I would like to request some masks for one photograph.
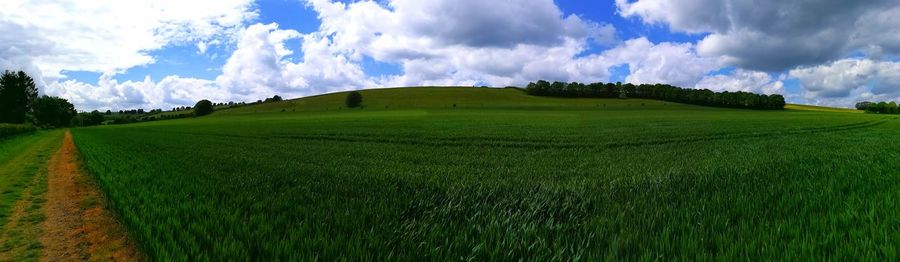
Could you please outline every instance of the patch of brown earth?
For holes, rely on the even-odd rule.
[[[44,206],[45,220],[42,226],[43,232],[40,242],[44,247],[40,261],[64,261],[81,260],[104,261],[130,261],[141,260],[137,250],[113,215],[104,208],[105,204],[96,186],[81,172],[76,157],[76,149],[69,132],[66,132],[61,149],[51,159],[48,164],[48,189],[46,194],[47,200]]]

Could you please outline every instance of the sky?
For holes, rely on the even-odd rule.
[[[22,70],[34,77],[41,93],[66,98],[80,110],[170,109],[208,98],[214,102],[253,101],[276,95],[291,98],[356,89],[427,85],[496,86],[522,86],[536,80],[591,82],[667,83],[687,88],[781,94],[793,103],[849,107],[860,101],[900,101],[900,1],[794,0],[423,0],[336,1],[332,0],[124,0],[4,0],[0,13],[0,70]]]

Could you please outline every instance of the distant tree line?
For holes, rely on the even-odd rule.
[[[193,107],[189,106],[173,107],[171,113],[164,114],[163,109],[154,109],[147,111],[140,109],[120,110],[116,112],[109,110],[102,112],[96,110],[78,113],[75,109],[73,104],[62,98],[49,96],[38,96],[38,90],[32,78],[23,72],[4,71],[0,77],[0,124],[5,123],[17,125],[4,125],[2,132],[10,133],[17,130],[31,130],[27,127],[19,127],[18,125],[35,125],[48,128],[57,127],[80,126],[88,126],[104,124],[121,124],[198,116],[206,115],[219,108],[235,108],[252,104],[278,102],[283,101],[282,97],[278,95],[251,103],[240,102],[214,103],[204,99]]]
[[[744,92],[716,92],[705,89],[689,89],[663,84],[646,84],[634,85],[629,83],[623,84],[619,82],[615,83],[596,83],[586,84],[575,82],[570,83],[560,82],[551,83],[544,80],[529,83],[525,90],[527,94],[537,96],[581,98],[634,98],[653,99],[681,103],[707,106],[720,107],[754,109],[783,109],[785,102],[783,95],[767,95]]]
[[[865,102],[860,102],[855,105],[858,110],[863,110],[868,113],[885,114],[900,114],[900,110],[896,102],[890,101],[892,102],[884,102],[886,101],[879,102],[875,102],[863,101]]]

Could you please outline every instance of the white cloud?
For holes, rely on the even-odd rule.
[[[201,99],[208,99],[218,102],[232,101],[233,96],[223,89],[215,85],[213,81],[175,76],[169,76],[158,82],[154,82],[148,76],[142,81],[132,81],[118,82],[109,74],[103,74],[96,85],[70,80],[50,83],[47,87],[47,92],[66,98],[80,110],[89,110],[96,109],[105,110],[110,109],[114,110],[137,109],[168,109],[178,106],[191,105]]]
[[[150,53],[172,45],[196,44],[201,54],[209,46],[229,41],[244,24],[257,16],[250,0],[152,1],[78,1],[56,0],[44,1],[10,0],[4,1],[0,16],[0,68],[12,70],[24,70],[32,76],[43,93],[68,98],[82,109],[107,107],[125,108],[170,105],[178,101],[174,98],[203,91],[205,86],[177,85],[186,82],[184,78],[168,77],[157,84],[149,80],[117,82],[113,76],[130,68],[154,63],[156,59]],[[65,71],[86,71],[102,73],[96,85],[88,84],[65,79]],[[172,92],[163,94],[158,90],[167,90]],[[201,84],[193,80],[192,84]]]
[[[379,61],[399,65],[405,74],[379,78],[378,84],[392,86],[423,85],[462,85],[485,84],[499,85],[520,84],[540,78],[567,80],[577,78],[606,79],[608,73],[605,68],[586,75],[581,69],[588,67],[573,60],[592,42],[607,45],[616,42],[615,29],[610,25],[594,23],[573,15],[565,16],[551,0],[500,1],[455,1],[445,0],[424,2],[407,0],[394,0],[381,5],[373,1],[364,1],[348,4],[323,0],[310,0],[309,4],[318,12],[322,23],[318,34],[330,36],[332,40],[327,47],[334,54],[338,54],[355,63],[367,56]]]
[[[44,77],[61,78],[63,71],[86,71],[106,73],[120,72],[132,67],[154,63],[156,59],[149,53],[172,44],[189,43],[223,37],[228,31],[238,29],[246,21],[256,17],[250,0],[224,0],[182,1],[176,0],[154,1],[78,1],[56,0],[44,1],[8,0],[0,10],[0,26],[6,36],[28,37],[17,41],[0,41],[0,50],[12,49],[21,51],[20,67],[33,66],[39,68]]]
[[[838,99],[859,96],[866,98],[896,99],[900,94],[900,62],[876,61],[868,59],[853,58],[839,60],[829,64],[795,69],[789,72],[790,76],[798,79],[803,87],[805,98],[811,100],[824,99]]]
[[[707,89],[720,92],[723,91],[735,92],[739,91],[766,94],[784,94],[784,89],[783,76],[775,78],[764,72],[753,71],[741,69],[737,69],[729,74],[724,74],[708,76],[704,77],[701,81],[696,84],[695,88],[700,89]]]
[[[303,35],[294,30],[278,30],[278,24],[267,24],[258,24],[252,25],[241,31],[236,49],[223,67],[223,73],[215,80],[218,85],[228,89],[233,94],[247,96],[270,96],[276,93],[283,95],[309,95],[329,91],[363,88],[371,85],[361,68],[343,54],[333,52],[328,48],[331,42],[327,36],[317,33]],[[286,40],[303,38],[303,61],[296,63],[290,61],[289,56],[293,54],[291,47],[285,45]]]
[[[638,38],[627,41],[623,45],[607,51],[602,54],[603,59],[615,63],[627,63],[631,74],[626,78],[627,82],[638,84],[648,83],[646,84],[665,83],[685,87],[690,87],[697,83],[707,73],[720,67],[717,59],[704,57],[698,55],[693,44],[687,43],[667,43],[653,44],[645,38]]]
[[[778,71],[802,65],[815,65],[844,57],[851,52],[862,51],[875,55],[887,54],[900,55],[900,20],[896,19],[900,14],[900,4],[894,0],[849,1],[837,0],[815,1],[792,1],[770,0],[756,1],[734,0],[640,0],[633,2],[626,0],[615,0],[621,15],[627,17],[638,17],[649,24],[666,24],[674,31],[693,33],[711,33],[698,43],[699,53],[709,56],[720,56],[730,64],[749,69]]]

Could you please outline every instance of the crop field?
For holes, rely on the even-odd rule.
[[[226,260],[241,257],[269,260],[299,259],[460,260],[684,259],[724,258],[777,259],[803,258],[897,260],[900,237],[900,121],[894,116],[806,110],[760,111],[712,108],[638,99],[571,99],[530,97],[518,90],[470,88],[363,90],[363,109],[343,109],[343,93],[219,111],[208,117],[73,129],[72,134],[86,169],[105,193],[112,208],[150,259],[199,260]]]

